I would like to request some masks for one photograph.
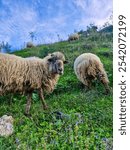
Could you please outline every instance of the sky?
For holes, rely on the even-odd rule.
[[[30,34],[28,33],[33,32],[35,36],[33,40],[33,44],[41,44],[57,42],[59,39],[66,40],[70,34],[74,33],[74,30],[78,31],[82,30],[86,30],[86,28],[90,23],[94,23],[95,25],[102,26],[108,19],[112,13],[113,5],[112,0],[0,0],[0,43],[3,41],[8,42],[13,50],[16,50],[24,48],[27,42],[31,41]]]

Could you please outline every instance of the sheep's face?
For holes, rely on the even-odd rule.
[[[62,60],[59,60],[52,58],[50,59],[49,60],[49,71],[53,74],[57,74],[62,75],[64,71],[64,65]]]

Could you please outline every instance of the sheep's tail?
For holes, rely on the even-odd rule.
[[[95,79],[97,74],[97,70],[96,72],[97,68],[97,67],[95,63],[94,63],[90,60],[89,59],[89,64],[87,68],[86,69],[87,76],[90,76],[94,78]]]

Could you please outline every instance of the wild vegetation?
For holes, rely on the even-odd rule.
[[[12,115],[15,120],[14,125],[15,132],[11,136],[6,138],[0,136],[0,150],[14,150],[18,149],[23,150],[41,150],[45,149],[56,150],[85,150],[112,150],[112,136],[113,132],[112,128],[113,124],[112,119],[113,119],[112,112],[112,92],[106,96],[104,93],[104,89],[100,82],[96,81],[93,82],[93,86],[91,90],[87,90],[79,81],[74,73],[73,64],[76,57],[83,53],[90,52],[95,54],[99,56],[104,65],[106,72],[107,70],[108,77],[110,81],[110,87],[112,88],[113,81],[112,64],[112,31],[107,32],[107,31],[98,32],[93,30],[88,35],[85,31],[80,32],[81,35],[79,40],[72,41],[70,42],[66,41],[58,42],[53,44],[41,45],[36,47],[28,48],[24,49],[20,51],[14,52],[16,55],[24,57],[33,56],[37,56],[42,58],[48,54],[56,51],[60,51],[64,53],[69,62],[65,67],[64,75],[62,75],[53,93],[45,96],[46,102],[48,103],[49,109],[47,110],[43,110],[37,93],[33,93],[33,103],[31,109],[32,118],[27,117],[23,114],[26,102],[26,97],[18,95],[14,95],[12,100],[12,104],[9,105],[10,94],[4,97],[0,97],[0,116],[5,114]]]

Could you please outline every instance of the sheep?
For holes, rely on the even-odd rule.
[[[27,42],[26,47],[29,48],[35,47],[35,45],[31,42]]]
[[[88,89],[90,89],[92,84],[92,81],[96,79],[100,80],[100,81],[104,86],[106,90],[106,94],[109,93],[109,81],[106,73],[102,63],[99,57],[94,54],[90,53],[84,53],[79,56],[78,56],[74,62],[74,71],[77,77],[82,83],[88,87]]]
[[[65,60],[60,59],[60,58],[64,58],[65,59],[63,54],[60,52],[55,52],[53,56],[53,54],[47,56],[42,59],[41,59],[37,57],[24,58],[10,54],[4,54],[0,53],[0,96],[4,95],[8,93],[17,93],[23,94],[27,96],[27,103],[25,111],[25,115],[30,115],[29,113],[31,105],[31,99],[33,91],[38,91],[42,104],[43,108],[46,109],[48,108],[44,99],[43,92],[50,93],[54,90],[54,88],[58,81],[59,77],[63,74],[64,70],[64,66]]]
[[[75,34],[71,34],[68,39],[69,42],[75,40],[79,40],[80,35],[77,33],[73,33]]]

